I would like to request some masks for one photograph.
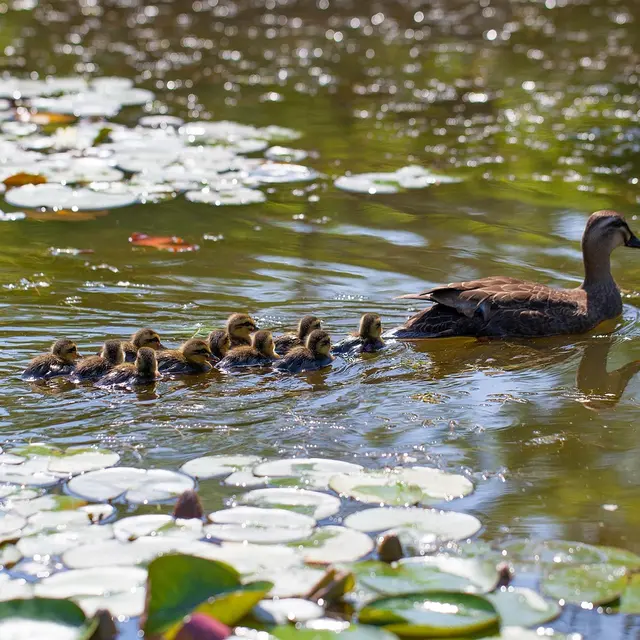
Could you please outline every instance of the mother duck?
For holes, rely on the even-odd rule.
[[[620,246],[640,248],[640,242],[619,213],[607,210],[594,213],[589,217],[582,238],[582,247],[585,275],[584,282],[575,289],[559,289],[503,276],[493,276],[473,281],[454,283],[420,293],[400,296],[404,298],[432,301],[434,305],[410,318],[404,325],[392,331],[391,336],[401,339],[414,339],[458,336],[531,337],[579,333],[590,330],[603,321],[619,316],[622,311],[621,295],[610,271],[610,253]]]

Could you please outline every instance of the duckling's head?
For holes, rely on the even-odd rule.
[[[609,254],[617,247],[624,246],[635,248],[640,248],[640,241],[631,230],[622,215],[612,210],[604,210],[593,213],[588,219],[582,240],[583,250],[593,252]]]
[[[379,339],[382,333],[382,325],[380,315],[373,313],[366,313],[361,317],[358,334],[361,339]]]
[[[275,359],[279,358],[275,351],[273,338],[271,332],[267,330],[260,330],[253,334],[252,339],[252,346],[261,354],[269,357]]]
[[[208,335],[207,341],[212,354],[213,355],[221,359],[225,357],[230,348],[230,336],[226,330],[214,330]]]
[[[331,340],[328,332],[321,330],[315,330],[307,336],[306,347],[313,352],[315,356],[330,356],[331,346]]]
[[[248,341],[251,333],[255,332],[257,328],[255,321],[247,314],[236,313],[230,316],[227,322],[227,331],[230,336]]]
[[[158,376],[157,362],[155,352],[152,348],[147,347],[143,347],[138,350],[135,363],[137,373],[142,376],[151,378]]]
[[[77,350],[77,345],[72,340],[66,339],[60,339],[53,343],[51,349],[51,353],[56,356],[57,356],[67,363],[72,363],[80,357]]]
[[[190,339],[182,345],[180,349],[185,358],[188,362],[200,365],[204,365],[209,359],[211,355],[211,351],[208,345],[205,341],[198,339]]]
[[[161,343],[158,333],[152,329],[148,328],[138,330],[132,337],[131,341],[136,348],[147,347],[155,350],[166,349]]]
[[[315,330],[320,330],[322,327],[322,323],[316,316],[310,315],[305,315],[300,321],[298,327],[298,336],[301,340],[305,340],[310,333]]]
[[[120,340],[108,340],[104,343],[100,356],[112,366],[116,366],[123,363],[125,359],[124,351]]]

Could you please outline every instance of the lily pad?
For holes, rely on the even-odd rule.
[[[85,501],[74,497],[55,494],[37,497],[33,499],[21,500],[9,499],[5,504],[12,512],[27,517],[43,511],[55,511],[74,510],[85,505]]]
[[[326,488],[331,477],[339,473],[350,473],[362,470],[362,466],[354,463],[322,458],[292,458],[266,462],[256,466],[253,471],[256,476],[267,476],[271,478],[300,478],[302,482],[310,485],[314,488]]]
[[[262,192],[258,190],[244,187],[237,187],[237,188],[219,191],[208,189],[197,191],[193,190],[185,192],[185,198],[190,201],[196,203],[210,204],[215,206],[234,205],[245,205],[262,203],[266,201],[266,195]]]
[[[303,626],[297,625],[295,627],[290,625],[277,627],[270,630],[271,635],[280,640],[336,640],[340,635],[346,640],[397,640],[397,636],[383,629],[365,625],[357,625],[334,619],[313,620]],[[265,640],[262,638],[254,640]]]
[[[67,209],[77,211],[86,211],[110,209],[129,206],[136,203],[137,199],[130,194],[100,194],[90,189],[84,188],[73,189],[69,187],[54,183],[27,185],[12,189],[3,196],[7,202],[15,207],[34,208],[45,207],[55,209]]]
[[[640,574],[633,574],[630,578],[622,594],[619,610],[619,613],[635,615],[640,615]]]
[[[45,638],[49,640],[83,640],[89,634],[90,628],[82,611],[77,605],[69,601],[38,598],[18,599],[0,602],[0,637],[4,640],[23,640],[27,638]]]
[[[92,544],[113,538],[113,530],[111,525],[95,525],[73,529],[69,529],[53,533],[45,532],[22,537],[16,544],[17,549],[21,552],[24,557],[36,557],[59,556],[68,550],[86,544]]]
[[[72,478],[67,485],[69,490],[73,493],[88,500],[99,502],[121,498],[129,503],[139,504],[165,501],[176,497],[185,491],[194,488],[194,481],[189,476],[172,471],[155,469],[149,470],[127,467],[116,467],[91,472]]]
[[[264,623],[277,625],[281,624],[301,622],[307,622],[322,617],[325,612],[323,607],[316,603],[308,600],[297,598],[282,598],[274,600],[262,600],[253,608],[252,613],[256,619]]]
[[[461,497],[470,494],[473,490],[473,484],[464,476],[446,473],[440,470],[426,467],[405,468],[386,471],[373,471],[365,470],[355,473],[334,475],[330,481],[330,487],[338,493],[363,502],[400,506]]]
[[[15,532],[19,532],[27,525],[27,519],[19,514],[5,513],[0,512],[0,538],[4,538],[9,535],[11,535]]]
[[[285,509],[310,516],[317,520],[321,520],[329,517],[340,511],[341,503],[339,499],[328,494],[296,488],[270,488],[268,489],[257,489],[244,494],[240,499],[242,503],[260,507]]]
[[[206,526],[204,530],[207,536],[229,541],[248,542],[267,544],[291,542],[305,539],[311,536],[316,523],[314,519],[308,516],[281,509],[273,509],[245,506],[219,511],[209,514],[209,518],[214,524]]]
[[[583,640],[582,636],[578,634],[572,634],[568,636],[550,629],[545,629],[531,630],[516,626],[507,626],[502,628],[500,634],[487,637],[486,640],[538,640],[550,638],[553,640]]]
[[[314,180],[319,176],[318,172],[305,166],[287,163],[267,162],[249,172],[250,177],[262,184],[279,184],[295,182],[306,182]]]
[[[94,616],[98,610],[107,610],[113,617],[117,619],[138,617],[143,615],[146,597],[146,590],[143,586],[130,592],[124,592],[100,596],[88,596],[75,598],[75,602],[80,606],[87,616]]]
[[[175,536],[187,539],[198,539],[203,537],[203,523],[197,519],[175,519],[169,515],[157,514],[145,514],[123,518],[113,524],[115,538],[124,541],[131,541],[141,537],[152,535],[157,536]]]
[[[313,564],[328,564],[355,561],[369,554],[374,549],[374,543],[370,537],[362,533],[343,527],[331,525],[317,528],[311,537],[303,542],[290,543],[291,547],[295,548],[301,555],[306,563]]]
[[[308,154],[306,151],[298,149],[294,149],[281,146],[275,146],[268,148],[263,155],[270,160],[281,162],[299,162],[305,159]]]
[[[247,576],[249,581],[256,581],[261,580],[273,583],[273,587],[269,592],[269,596],[275,598],[286,598],[301,597],[309,593],[318,583],[325,574],[325,570],[323,569],[304,566],[296,567],[288,567],[285,572],[280,569],[268,570]]]
[[[509,587],[487,595],[487,599],[491,602],[499,613],[502,625],[510,626],[537,627],[560,616],[561,610],[557,603],[547,600],[531,589],[515,587]]]
[[[4,601],[18,599],[28,599],[33,597],[33,585],[22,578],[18,579],[11,578],[8,574],[2,573],[0,576],[0,600]]]
[[[432,541],[463,540],[475,535],[482,527],[480,521],[472,515],[449,511],[443,511],[434,509],[390,507],[381,507],[364,510],[347,516],[344,521],[345,526],[361,531],[372,533],[380,531],[405,529],[416,533],[422,536],[429,536]]]
[[[604,564],[594,564],[592,565],[573,565],[552,569],[543,579],[541,583],[542,591],[547,595],[563,602],[580,605],[585,608],[589,605],[596,606],[608,604],[618,599],[624,591],[627,584],[627,569],[616,565]]]
[[[87,596],[101,596],[126,592],[131,593],[138,589],[144,589],[147,577],[147,570],[135,567],[102,567],[95,569],[80,569],[60,572],[42,580],[35,586],[35,594],[40,597],[69,599]]]
[[[382,625],[389,631],[405,637],[423,637],[464,636],[489,630],[497,625],[499,618],[492,604],[484,598],[475,595],[451,592],[432,591],[408,596],[381,599],[371,602],[360,611],[359,618],[362,623]]]
[[[182,472],[197,479],[206,479],[227,476],[234,472],[250,470],[255,465],[259,463],[263,459],[258,456],[245,456],[241,455],[235,456],[214,455],[196,458],[185,463],[181,468]]]

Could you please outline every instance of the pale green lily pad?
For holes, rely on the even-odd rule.
[[[492,629],[497,625],[499,618],[492,604],[484,598],[475,595],[453,592],[433,591],[399,597],[387,598],[372,601],[360,611],[359,618],[362,623],[382,625],[388,630],[401,636],[412,637],[421,637],[464,636]]]
[[[302,484],[306,484],[313,488],[327,488],[329,481],[333,475],[340,473],[350,473],[362,470],[362,466],[354,463],[322,458],[293,458],[266,462],[258,465],[252,471],[257,476],[267,476],[271,478],[299,478]]]
[[[330,481],[330,487],[338,493],[363,502],[401,506],[460,497],[470,494],[473,490],[473,484],[464,476],[446,473],[438,469],[426,467],[414,467],[380,471],[365,470],[355,473],[334,475]]]
[[[619,613],[635,615],[640,615],[640,574],[635,574],[630,577],[629,581],[624,590],[621,597],[620,607],[618,608]]]
[[[290,625],[273,628],[269,631],[273,634],[266,638],[242,635],[237,637],[249,640],[269,640],[276,637],[280,640],[337,640],[338,635],[348,640],[397,640],[397,636],[383,629],[372,626],[351,623],[333,618],[322,618],[308,622],[302,626],[298,625],[294,626]]]
[[[0,547],[0,568],[10,568],[22,559],[22,554],[15,545],[5,544]]]
[[[247,581],[266,581],[271,582],[273,586],[269,593],[270,597],[287,598],[302,597],[309,593],[313,587],[315,587],[325,574],[325,569],[314,568],[305,566],[295,567],[289,567],[285,572],[279,569],[263,571],[259,573],[253,574],[247,577]]]
[[[370,553],[374,549],[374,544],[371,538],[364,534],[345,527],[335,526],[324,526],[316,529],[312,536],[303,542],[293,543],[289,545],[300,553],[305,562],[311,564],[326,564],[350,562],[360,559]]]
[[[276,625],[289,623],[304,622],[320,618],[324,615],[325,611],[323,607],[316,603],[311,601],[299,598],[282,598],[274,600],[262,600],[253,608],[252,613],[255,618],[263,623]]]
[[[583,640],[582,636],[578,634],[574,634],[566,635],[555,631],[551,629],[547,629],[531,630],[516,626],[508,626],[502,628],[500,634],[488,637],[484,640],[544,640],[548,639],[557,640]]]
[[[119,520],[113,525],[114,535],[117,539],[124,541],[131,541],[141,537],[152,535],[157,536],[176,536],[187,539],[198,539],[203,537],[203,523],[197,519],[175,519],[171,516],[160,514],[143,514],[145,515],[131,516]]]
[[[80,606],[87,616],[93,616],[99,610],[107,610],[114,617],[118,619],[138,617],[142,615],[144,610],[146,595],[146,590],[143,586],[137,588],[131,592],[116,593],[111,595],[79,597],[75,598],[75,602]]]
[[[101,596],[126,592],[131,593],[138,589],[143,589],[147,578],[147,570],[136,567],[102,567],[94,569],[80,569],[60,572],[42,580],[35,586],[35,594],[40,597],[70,599],[87,596]]]
[[[236,471],[225,478],[223,482],[224,485],[244,488],[263,487],[267,485],[269,480],[267,477],[257,477],[250,471]]]
[[[471,515],[450,511],[443,511],[434,509],[390,507],[382,507],[364,510],[347,516],[344,521],[344,525],[351,528],[369,533],[388,530],[409,529],[423,536],[430,536],[433,542],[440,540],[464,540],[474,535],[480,530],[482,525],[478,519]]]
[[[508,587],[486,596],[499,613],[502,624],[508,626],[537,627],[559,617],[561,609],[556,602],[549,601],[536,592],[530,589],[517,587]]]
[[[13,579],[8,574],[4,573],[0,575],[0,601],[3,601],[17,599],[27,599],[33,597],[34,585],[22,578],[18,579]]]
[[[235,456],[217,455],[196,458],[185,463],[180,470],[184,473],[197,479],[221,478],[229,475],[237,471],[247,471],[257,464],[263,459],[258,456],[240,455]]]
[[[572,565],[551,569],[541,582],[541,589],[547,595],[561,601],[582,606],[591,605],[596,606],[608,604],[619,598],[627,585],[627,570],[623,567],[607,564],[595,564],[591,565]]]
[[[499,577],[495,563],[473,559],[459,558],[447,556],[427,556],[419,558],[410,558],[402,560],[394,566],[380,562],[370,562],[351,566],[358,579],[358,582],[367,588],[384,595],[403,595],[432,590],[463,591],[469,593],[488,593],[496,587]]]
[[[75,449],[71,448],[63,455],[52,459],[48,466],[49,472],[66,473],[73,475],[106,468],[114,466],[119,462],[120,458],[119,454],[108,450],[100,449]]]
[[[92,522],[85,512],[81,510],[64,510],[60,511],[41,511],[28,517],[26,526],[22,530],[22,536],[28,536],[43,532],[48,532],[52,533],[92,526]]]
[[[67,209],[75,211],[85,211],[109,209],[129,206],[137,203],[137,198],[129,194],[118,195],[114,194],[100,194],[86,188],[73,189],[70,187],[54,183],[46,183],[44,184],[29,184],[11,189],[4,196],[5,200],[10,204],[16,207],[33,209],[43,207],[54,209]]]
[[[10,499],[7,504],[12,512],[27,517],[45,511],[57,511],[74,510],[86,505],[86,501],[70,496],[55,494],[41,496],[30,500],[20,500]]]
[[[312,535],[316,523],[314,519],[308,516],[282,509],[271,509],[247,506],[242,506],[219,511],[209,514],[209,518],[214,524],[208,525],[203,529],[208,537],[212,537],[227,541],[250,542],[261,544],[272,544],[292,542],[306,539]]]
[[[24,557],[35,557],[58,556],[70,549],[86,544],[92,544],[113,538],[113,532],[112,525],[94,525],[52,533],[41,533],[22,537],[15,545]]]
[[[240,499],[242,503],[254,506],[268,508],[280,508],[310,516],[318,520],[322,520],[336,514],[341,508],[341,501],[334,496],[324,493],[295,488],[271,488],[253,490],[244,494]]]
[[[21,515],[17,514],[0,512],[0,537],[5,538],[8,536],[12,535],[16,532],[20,532],[27,524],[27,519]]]

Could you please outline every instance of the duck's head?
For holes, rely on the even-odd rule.
[[[209,361],[211,355],[211,351],[207,343],[200,339],[190,339],[181,346],[180,350],[187,361],[194,364],[203,365]]]
[[[148,328],[138,330],[132,337],[131,341],[136,348],[137,349],[144,347],[150,348],[154,350],[158,350],[165,349],[160,340],[159,334],[152,329]]]
[[[51,350],[52,354],[60,358],[65,362],[70,364],[81,357],[77,350],[77,345],[72,340],[66,339],[60,339],[53,343]]]
[[[225,357],[230,348],[230,336],[226,330],[214,330],[208,335],[207,340],[208,345],[212,354],[213,355],[221,359]]]
[[[640,248],[640,240],[632,231],[622,215],[612,210],[594,212],[588,219],[582,240],[582,246],[585,251],[600,252],[609,254],[616,248],[620,246],[635,248]]]
[[[100,354],[103,359],[113,366],[116,366],[123,363],[125,359],[125,355],[123,350],[121,340],[107,340],[104,344]]]
[[[252,335],[252,346],[261,354],[273,359],[278,359],[279,357],[275,351],[273,338],[271,332],[267,330],[260,330]]]
[[[329,333],[323,330],[315,330],[307,336],[306,347],[313,352],[316,357],[321,356],[330,356],[331,348],[331,339]]]
[[[375,340],[380,339],[382,332],[382,325],[380,315],[373,313],[366,313],[361,317],[358,334],[361,339],[373,339]]]
[[[147,347],[143,347],[138,350],[135,363],[136,369],[138,374],[145,377],[157,377],[158,373],[157,362],[155,352],[152,348]]]
[[[254,320],[247,314],[236,313],[231,315],[228,319],[227,324],[227,331],[230,336],[244,340],[248,340],[251,334],[257,330],[257,326]]]
[[[311,315],[305,315],[300,321],[298,327],[298,336],[301,340],[305,340],[310,333],[315,330],[320,330],[322,327],[322,321],[315,316]]]

